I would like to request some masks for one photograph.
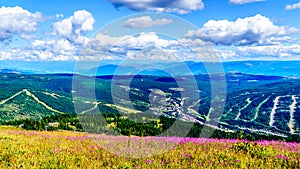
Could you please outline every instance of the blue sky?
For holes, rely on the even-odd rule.
[[[0,60],[52,61],[93,60],[116,60],[125,59],[144,60],[213,60],[217,58],[221,60],[300,60],[300,24],[299,20],[300,8],[300,0],[277,1],[273,0],[151,0],[67,0],[62,1],[56,0],[46,0],[42,1],[34,0],[1,0],[0,5],[0,18],[2,22],[0,26]]]

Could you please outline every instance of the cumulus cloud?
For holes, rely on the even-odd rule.
[[[62,20],[58,22],[54,23],[52,27],[55,34],[62,38],[66,39],[73,43],[77,44],[81,44],[86,43],[87,39],[84,35],[88,32],[93,30],[94,29],[93,25],[94,25],[95,20],[90,12],[83,10],[79,10],[74,12],[74,15],[68,18]]]
[[[300,55],[300,45],[298,44],[294,44],[289,46],[280,44],[276,44],[278,45],[259,46],[248,46],[238,47],[238,50],[244,54],[245,55],[254,55],[252,54],[265,56],[282,57],[289,57],[297,55]]]
[[[160,50],[178,46],[178,41],[174,40],[168,40],[162,39],[154,32],[149,33],[142,33],[138,36],[126,35],[117,37],[113,37],[108,34],[98,33],[95,38],[91,39],[82,52],[82,57],[89,59],[102,59],[113,58],[118,59],[119,56],[125,58],[127,54],[139,51],[143,52],[148,51],[155,49]]]
[[[10,40],[14,35],[18,35],[22,38],[27,39],[34,37],[30,34],[38,30],[37,28],[38,22],[42,20],[42,14],[38,12],[32,13],[26,10],[21,7],[15,6],[17,7],[8,7],[2,6],[0,9],[0,18],[1,22],[0,27],[0,41]]]
[[[300,1],[299,3],[291,4],[286,5],[285,10],[292,10],[300,8]]]
[[[141,16],[143,17],[132,18],[128,19],[123,25],[125,27],[133,28],[137,29],[141,28],[145,28],[157,26],[161,26],[171,24],[175,22],[173,20],[164,18],[160,19],[153,19],[149,16]]]
[[[84,49],[81,53],[80,60],[103,60],[108,59],[117,60],[121,59],[144,60],[157,60],[155,61],[164,60],[174,61],[185,60],[195,60],[218,59],[218,56],[225,57],[231,57],[235,54],[231,51],[230,51],[221,55],[220,51],[215,50],[206,43],[199,39],[195,40],[187,39],[164,39],[160,37],[154,32],[148,33],[142,33],[137,36],[133,36],[129,35],[114,37],[111,36],[107,33],[103,33],[97,34],[95,38],[91,39]]]
[[[32,51],[32,55],[34,55],[38,57],[39,59],[44,60],[72,60],[74,56],[77,49],[68,41],[64,39],[60,39],[62,40],[44,40],[46,41],[40,40],[36,40],[33,42],[31,47]]]
[[[0,60],[12,60],[13,56],[12,58],[12,53],[3,51],[0,51]]]
[[[249,3],[257,2],[266,1],[264,0],[230,0],[231,5],[232,4],[236,4],[239,5]]]
[[[34,40],[29,47],[15,49],[0,52],[0,60],[37,60],[57,61],[76,60],[94,61],[105,60],[121,60],[125,59],[134,60],[173,61],[195,60],[202,61],[217,61],[221,59],[234,59],[239,57],[244,58],[255,56],[258,57],[272,57],[276,58],[281,57],[294,57],[300,55],[300,45],[298,44],[289,45],[277,44],[272,45],[244,46],[232,47],[234,46],[218,46],[213,47],[199,39],[194,40],[185,38],[173,40],[167,39],[163,39],[153,32],[149,33],[142,33],[136,36],[128,35],[112,37],[107,33],[99,33],[86,44],[83,50],[78,46],[65,39],[55,40]]]
[[[218,45],[237,45],[235,46],[243,45],[260,44],[258,45],[269,44],[274,44],[290,39],[285,35],[288,35],[299,31],[297,28],[285,26],[278,26],[274,25],[272,21],[268,18],[259,14],[251,17],[240,18],[235,21],[221,20],[211,20],[205,23],[201,29],[189,31],[185,36],[188,38],[195,39],[199,38],[205,41],[211,42]]]
[[[166,12],[175,12],[181,14],[186,14],[192,12],[190,11],[202,10],[204,7],[204,3],[200,0],[149,0],[134,0],[136,1],[130,0],[107,0],[110,2],[117,8],[122,7],[126,7],[134,11],[145,11]]]
[[[218,56],[221,58],[226,59],[233,58],[237,56],[238,55],[236,51],[235,50],[225,49],[216,49],[217,55]]]
[[[64,39],[59,39],[61,40],[35,40],[28,46],[21,48],[12,49],[8,51],[3,52],[0,52],[0,60],[16,60],[35,61],[59,61],[74,60],[78,60],[78,56],[77,55],[79,50],[78,50],[76,46],[72,45],[69,41]]]

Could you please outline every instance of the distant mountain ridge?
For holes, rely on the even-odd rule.
[[[212,73],[207,71],[207,67],[215,67],[219,71],[223,69],[225,73],[238,72],[257,75],[278,76],[282,76],[298,78],[300,77],[299,69],[300,67],[300,61],[235,61],[218,63],[210,62],[196,62],[192,61],[180,62],[127,62],[123,65],[121,61],[105,61],[91,64],[88,62],[82,66],[74,61],[67,62],[35,62],[13,61],[0,61],[0,68],[4,72],[8,72],[26,74],[73,73],[91,76],[115,75],[134,75],[138,74],[145,75],[164,76],[173,75],[180,76]],[[182,69],[183,66],[189,69]],[[224,68],[219,68],[220,65]]]
[[[0,69],[0,72],[3,73],[18,74],[32,74],[32,72],[28,71],[21,71],[13,69]]]

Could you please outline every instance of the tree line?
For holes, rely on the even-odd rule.
[[[250,133],[242,130],[233,132],[228,132],[205,127],[198,123],[193,124],[191,123],[164,116],[161,116],[155,120],[142,122],[136,122],[128,118],[117,113],[110,113],[96,114],[91,113],[89,114],[80,115],[70,114],[64,114],[48,116],[38,119],[28,119],[16,120],[0,123],[3,125],[8,125],[19,126],[27,130],[46,130],[50,131],[57,130],[69,130],[101,134],[124,135],[128,136],[132,135],[139,136],[156,136],[160,135],[167,136],[175,136],[200,137],[200,134],[207,132],[210,138],[225,139],[243,139],[251,141],[260,140],[274,140],[294,142],[300,142],[300,138],[299,135],[290,135],[289,137],[285,138],[277,136],[257,133]],[[59,123],[58,127],[50,126],[48,124],[54,122]],[[188,129],[187,134],[185,129]],[[173,129],[169,130],[171,126]]]

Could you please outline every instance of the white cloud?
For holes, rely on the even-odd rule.
[[[300,56],[300,44],[284,45],[280,43],[272,45],[246,46],[216,46],[214,47],[198,39],[193,40],[184,38],[175,40],[163,39],[153,32],[151,33],[142,33],[137,36],[125,35],[123,36],[113,37],[108,34],[98,34],[86,44],[83,51],[81,51],[81,47],[72,43],[65,39],[55,40],[34,40],[29,47],[9,50],[11,51],[0,51],[0,60],[36,60],[53,61],[76,60],[91,60],[95,61],[106,60],[119,60],[126,59],[139,60],[168,61],[182,61],[186,60],[209,61],[218,61],[221,59],[229,59],[233,60],[237,58],[265,57],[274,57],[272,58],[289,57],[291,58]]]
[[[279,44],[277,45],[259,46],[248,46],[238,47],[237,49],[242,53],[245,55],[254,55],[252,54],[264,56],[281,57],[291,57],[296,55],[300,55],[300,45],[298,44],[294,44],[289,46],[281,45],[283,44]]]
[[[11,50],[3,52],[5,51],[0,52],[0,60],[16,60],[35,61],[57,61],[74,60],[78,60],[78,53],[79,49],[75,46],[71,44],[68,40],[62,39],[60,40],[34,40],[29,46],[21,48],[9,49]]]
[[[0,41],[3,41],[11,39],[14,35],[18,35],[22,38],[27,39],[34,37],[30,34],[38,30],[37,28],[38,22],[42,20],[42,14],[38,12],[32,13],[22,8],[17,6],[15,7],[8,7],[2,6],[0,9],[0,22],[1,20],[0,29]]]
[[[98,34],[95,38],[90,40],[81,53],[80,60],[103,60],[110,59],[117,60],[121,59],[146,60],[157,60],[155,61],[164,60],[174,61],[191,60],[212,60],[218,59],[218,56],[227,58],[235,56],[235,53],[232,51],[224,52],[221,56],[221,50],[217,50],[213,49],[211,45],[200,40],[182,39],[171,40],[167,39],[163,39],[153,32],[148,33],[142,33],[138,36],[134,36],[128,35],[116,37],[112,37],[108,34]]]
[[[202,10],[204,7],[204,3],[200,0],[149,0],[134,0],[136,1],[130,0],[107,0],[110,2],[117,8],[122,7],[126,7],[130,9],[130,10],[139,11],[146,11],[167,12],[175,12],[181,14],[186,14],[192,12],[190,11]]]
[[[73,43],[77,44],[81,44],[86,43],[87,39],[84,35],[88,32],[93,30],[94,29],[93,25],[95,21],[95,20],[90,12],[83,10],[79,10],[74,12],[74,15],[59,22],[54,23],[53,25],[53,29],[54,33],[60,37],[68,40]]]
[[[284,26],[278,26],[274,25],[272,21],[268,18],[259,14],[256,15],[251,17],[240,18],[235,21],[221,20],[215,21],[217,20],[211,20],[205,23],[201,29],[197,30],[192,30],[188,32],[185,36],[188,38],[195,39],[199,38],[205,41],[211,42],[215,44],[222,45],[246,45],[257,44],[261,45],[270,43],[274,44],[290,39],[285,36],[299,31],[297,28]]]
[[[19,35],[20,37],[26,40],[30,40],[31,39],[36,38],[36,36],[32,34],[25,34],[23,33]]]
[[[55,18],[58,19],[64,18],[64,15],[62,14],[57,14],[56,13]]]
[[[121,57],[125,58],[127,54],[140,51],[143,52],[150,51],[154,49],[160,50],[164,49],[178,45],[178,41],[174,40],[169,40],[161,39],[155,32],[148,33],[142,33],[138,36],[127,35],[116,37],[112,37],[108,34],[98,33],[95,38],[91,39],[88,44],[86,44],[84,49],[82,52],[82,59],[88,58],[89,59],[102,59],[113,58],[117,59]]]
[[[300,1],[299,3],[291,4],[286,5],[285,10],[292,10],[300,8]]]
[[[125,27],[133,28],[137,29],[141,28],[145,28],[157,26],[161,26],[170,24],[174,23],[174,21],[170,19],[163,18],[161,19],[157,19],[153,20],[150,16],[141,16],[143,17],[132,18],[128,19],[123,25]]]
[[[137,37],[129,35],[117,37],[112,37],[107,34],[98,34],[95,39],[97,42],[98,46],[105,47],[105,49],[112,48],[110,47],[116,48],[131,49],[135,50],[139,49],[140,50],[150,48],[166,48],[171,46],[175,46],[179,43],[175,40],[165,40],[160,38],[156,33],[152,32],[148,33],[142,33],[138,36]]]
[[[226,49],[228,50],[216,49],[217,55],[221,57],[219,58],[227,59],[236,57],[238,55],[236,51],[232,50],[230,50]]]
[[[160,60],[174,60],[184,59],[184,56],[179,54],[178,50],[180,42],[176,40],[167,40],[160,38],[157,34],[152,32],[153,33],[142,33],[138,36],[127,35],[116,37],[109,36],[108,34],[97,34],[95,38],[89,39],[89,43],[85,44],[82,51],[82,45],[73,44],[68,39],[50,40],[35,40],[28,46],[0,52],[0,60],[15,60],[38,61],[54,61],[77,60],[110,60],[123,59],[125,58],[130,59],[147,60],[145,59]]]
[[[27,57],[34,56],[39,60],[50,60],[54,61],[61,60],[76,60],[77,48],[74,46],[68,41],[64,39],[60,39],[62,40],[45,40],[47,41],[40,40],[36,40],[32,43],[31,48],[31,49],[27,51],[29,52],[27,56]]]
[[[14,57],[12,57],[12,53],[8,52],[0,51],[0,60],[10,60]]]
[[[230,0],[230,3],[239,5],[249,3],[257,2],[266,1],[264,0]]]

